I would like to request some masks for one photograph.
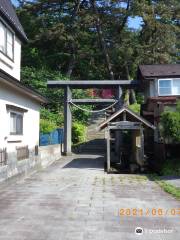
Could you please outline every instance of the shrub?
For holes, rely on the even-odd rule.
[[[40,122],[40,132],[44,134],[49,133],[55,130],[56,128],[57,130],[57,125],[53,122],[45,119],[41,119]]]
[[[166,176],[167,175],[180,176],[180,160],[178,159],[167,159],[163,165],[161,172],[161,174]]]
[[[169,108],[164,111],[161,115],[161,126],[160,130],[162,135],[165,139],[166,140],[168,140],[168,142],[172,140],[174,142],[180,142],[180,103],[178,103],[177,106],[176,111],[171,111]]]
[[[71,108],[72,112],[72,116],[74,121],[76,122],[80,122],[86,125],[87,122],[91,114],[90,112],[86,111],[82,111],[81,109],[74,107]],[[89,92],[87,90],[75,89],[73,91],[72,90],[73,98],[80,99],[84,99],[89,98]],[[81,108],[88,110],[92,110],[92,106],[85,105],[81,105]]]
[[[136,103],[133,104],[128,106],[130,110],[134,111],[135,113],[140,114],[140,104]]]
[[[72,110],[72,116],[74,121],[77,121],[82,123],[83,124],[87,124],[87,122],[91,114],[91,113],[84,111],[81,110],[77,108],[73,107]],[[90,106],[83,106],[83,109],[91,110],[88,108]]]
[[[44,119],[50,121],[48,122],[52,122],[59,127],[61,127],[63,124],[64,119],[63,118],[63,114],[61,113],[55,113],[51,112],[48,110],[44,108],[42,108],[40,113],[41,117],[41,119]]]
[[[79,122],[75,122],[74,124],[73,122],[72,129],[72,138],[73,144],[75,144],[83,142],[86,140],[86,126],[83,124]]]
[[[144,102],[144,95],[141,93],[136,93],[136,99],[138,104],[143,104]]]

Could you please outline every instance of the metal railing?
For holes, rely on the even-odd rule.
[[[28,146],[22,146],[20,147],[16,147],[17,153],[17,159],[18,161],[23,160],[29,158],[29,150]]]
[[[0,149],[0,166],[8,165],[7,164],[7,155],[6,148],[2,148],[4,149]]]

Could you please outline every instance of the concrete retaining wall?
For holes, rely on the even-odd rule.
[[[55,145],[43,146],[39,147],[40,160],[41,164],[42,167],[46,167],[56,160],[58,160],[61,156],[61,148],[59,144]]]
[[[18,162],[16,152],[10,153],[8,153],[7,165],[3,166],[0,166],[0,182],[1,182],[15,176],[20,175],[24,175],[43,167],[43,168],[48,166],[61,157],[61,150],[60,145],[50,145],[48,146],[39,147],[39,149],[38,156],[35,156],[35,152],[34,149],[29,151],[29,157],[28,159],[20,160]]]

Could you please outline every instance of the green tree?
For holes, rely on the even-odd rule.
[[[180,54],[179,36],[180,32],[179,23],[180,4],[179,0],[117,0],[110,1],[96,0],[87,0],[63,1],[53,0],[49,1],[45,0],[19,0],[20,5],[17,9],[18,16],[28,36],[29,40],[28,44],[23,47],[22,66],[23,64],[22,77],[22,81],[26,84],[35,88],[51,100],[47,107],[55,114],[62,114],[62,105],[63,92],[60,90],[47,90],[46,84],[47,80],[53,79],[62,81],[68,79],[131,79],[136,78],[137,65],[141,64],[162,63],[174,63],[179,61]],[[142,21],[141,26],[138,30],[130,29],[128,25],[129,17],[141,17]],[[72,108],[76,120],[78,118],[82,121],[86,122],[89,115],[76,108]],[[134,103],[136,99],[133,91],[127,91],[125,95],[128,95],[127,102]],[[75,90],[72,94],[87,97],[87,92]]]
[[[180,102],[178,102],[176,109],[176,111],[172,111],[171,109],[167,109],[162,113],[161,118],[161,126],[162,124],[161,131],[162,135],[167,142],[171,141],[176,142],[180,142]]]
[[[178,36],[180,32],[179,24],[179,14],[180,4],[179,0],[172,0],[168,1],[164,0],[158,0],[154,1],[150,0],[138,0],[133,3],[134,5],[133,10],[135,15],[139,15],[143,19],[142,29],[140,32],[139,41],[141,45],[140,51],[141,61],[143,63],[149,64],[168,63],[176,62],[178,59],[179,46],[178,45]]]
[[[49,70],[44,68],[26,67],[22,67],[21,75],[21,79],[22,83],[35,89],[46,97],[49,101],[48,105],[47,106],[51,111],[55,113],[59,113],[62,112],[63,92],[63,90],[53,89],[48,89],[47,86],[47,81],[52,80],[59,80],[64,81],[68,79],[57,71]]]

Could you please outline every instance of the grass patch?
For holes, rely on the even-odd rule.
[[[136,178],[135,176],[136,180],[143,181],[147,181],[148,177],[147,179],[147,176],[136,176]]]
[[[168,183],[160,179],[160,177],[154,174],[155,175],[152,175],[150,176],[151,180],[155,181],[164,191],[170,194],[179,200],[180,200],[180,188]]]
[[[138,183],[146,183],[148,178],[146,177],[148,176],[136,176],[135,179]]]
[[[179,200],[180,200],[180,188],[174,186],[170,184],[163,181],[158,181],[159,186],[166,192],[169,193],[175,197]]]

